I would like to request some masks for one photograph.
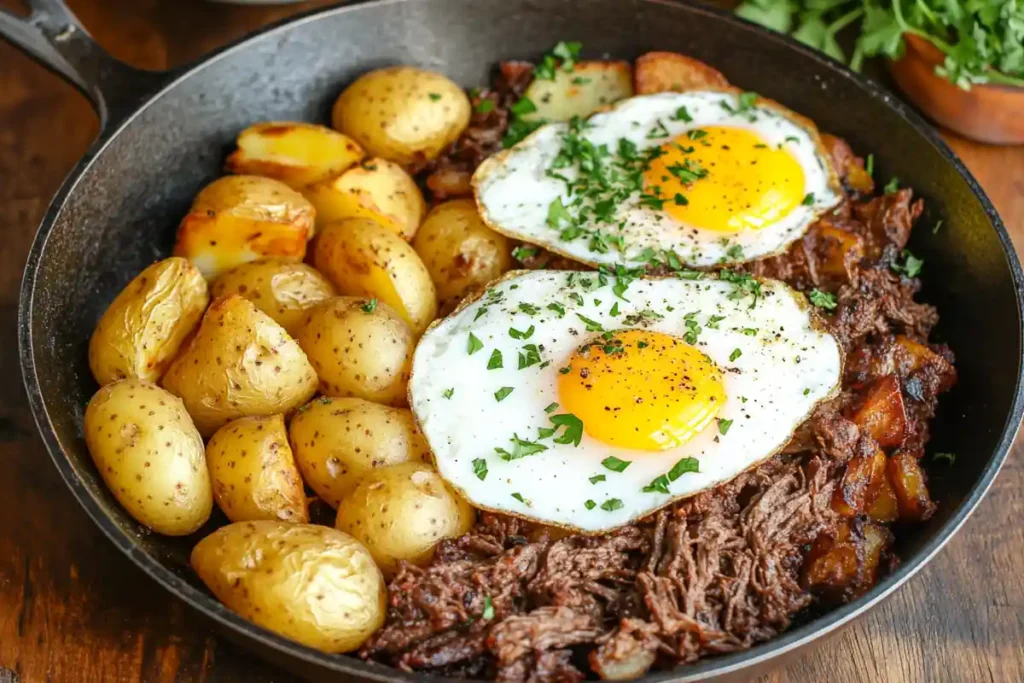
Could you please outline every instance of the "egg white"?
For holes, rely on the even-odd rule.
[[[492,284],[489,290],[428,329],[416,348],[409,388],[410,404],[433,453],[439,473],[476,506],[588,532],[601,532],[644,516],[673,501],[729,480],[780,450],[816,405],[838,391],[843,363],[839,343],[820,325],[804,296],[778,281],[762,281],[762,295],[751,308],[753,296],[736,296],[737,285],[721,280],[645,279],[632,282],[619,299],[613,292],[614,277],[601,287],[595,272],[534,271],[518,273]],[[511,461],[501,460],[495,448],[511,449],[510,437],[536,441],[539,427],[551,427],[547,406],[558,401],[557,374],[578,347],[601,333],[588,332],[578,313],[601,324],[607,330],[627,329],[623,318],[643,310],[657,311],[665,318],[637,326],[682,338],[686,331],[684,315],[695,310],[702,330],[695,345],[720,367],[726,399],[717,417],[733,422],[724,436],[715,422],[684,445],[660,452],[638,451],[611,446],[584,434],[579,446],[543,439],[546,451]],[[668,494],[641,490],[685,456],[698,458],[701,471],[684,474],[670,484]],[[526,343],[542,347],[541,358],[550,363],[519,369],[517,358]],[[610,455],[632,462],[623,472],[613,472],[600,464]],[[503,368],[487,369],[494,348],[502,352]],[[478,352],[467,353],[470,332],[484,345]],[[485,460],[488,472],[482,481],[474,469],[474,460]],[[509,328],[524,331],[535,328],[528,340],[513,339]],[[612,498],[622,501],[622,508],[607,511],[600,506]],[[705,326],[710,315],[724,316],[715,329]],[[509,386],[514,391],[499,402],[494,393]],[[574,291],[585,299],[581,307],[567,296]],[[565,307],[564,317],[546,307],[553,303]],[[588,478],[604,474],[605,480],[593,485]],[[744,334],[743,329],[757,329],[756,335]],[[590,292],[582,281],[591,281]]]
[[[672,250],[683,263],[697,268],[750,261],[781,252],[803,234],[816,217],[840,203],[841,197],[831,166],[814,128],[799,124],[796,116],[777,105],[761,101],[745,112],[739,112],[736,94],[716,91],[694,91],[682,93],[661,93],[624,99],[608,111],[591,116],[582,137],[615,151],[621,138],[631,141],[640,151],[659,146],[691,130],[713,125],[743,128],[757,133],[768,146],[784,148],[803,169],[805,179],[804,196],[812,196],[812,202],[800,205],[768,227],[729,234],[685,225],[663,211],[641,205],[639,194],[616,207],[612,221],[586,226],[624,237],[622,252],[613,247],[604,253],[590,249],[590,240],[584,237],[569,241],[560,237],[561,230],[547,224],[549,206],[558,198],[567,207],[571,201],[563,181],[546,175],[562,147],[562,137],[570,127],[565,122],[545,125],[515,146],[484,161],[474,174],[473,183],[480,212],[486,223],[499,233],[547,248],[572,259],[595,266],[621,264],[633,267],[646,264],[645,250],[652,249],[659,255]],[[573,181],[579,176],[574,167],[558,169],[558,173]],[[684,106],[692,121],[676,120],[675,112]],[[668,135],[652,139],[649,135],[660,123]]]

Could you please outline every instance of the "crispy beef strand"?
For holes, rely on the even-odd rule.
[[[891,534],[862,515],[845,522],[830,504],[850,461],[876,453],[880,446],[848,417],[874,379],[896,375],[906,403],[906,432],[901,448],[921,451],[939,394],[953,383],[952,356],[943,346],[929,346],[931,362],[913,362],[900,338],[924,344],[938,317],[932,307],[913,301],[919,283],[892,270],[923,207],[907,189],[874,198],[859,162],[842,140],[826,138],[847,192],[847,202],[814,225],[786,254],[749,265],[751,273],[784,280],[800,290],[816,288],[836,294],[837,306],[826,319],[847,353],[842,395],[820,409],[798,429],[786,451],[730,482],[676,504],[647,519],[605,535],[560,537],[555,531],[500,515],[484,514],[471,534],[441,543],[432,564],[422,568],[405,564],[390,585],[387,624],[362,648],[361,655],[410,671],[515,682],[579,681],[588,678],[630,678],[711,655],[744,649],[786,630],[796,614],[817,600],[847,600],[867,588],[888,563],[875,561],[873,565],[855,567],[855,579],[823,591],[804,574],[808,548],[875,539],[891,542]],[[439,174],[466,179],[482,158],[496,150],[508,118],[506,108],[528,78],[528,72],[506,66],[499,87],[480,96],[495,100],[495,109],[475,116],[469,132],[426,172],[435,197],[447,195]],[[865,544],[855,554],[863,562]]]

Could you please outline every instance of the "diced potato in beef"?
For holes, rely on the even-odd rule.
[[[888,375],[873,382],[869,387],[862,404],[854,413],[851,419],[859,428],[872,436],[881,447],[886,448],[897,446],[902,443],[906,435],[907,417],[899,381],[894,375]]]

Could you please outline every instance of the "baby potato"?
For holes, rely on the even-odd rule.
[[[283,415],[274,415],[239,418],[225,425],[215,432],[206,447],[206,458],[213,484],[214,500],[232,522],[256,520],[277,520],[304,524],[310,520],[302,481],[289,443]]]
[[[423,261],[436,287],[441,311],[451,311],[464,296],[498,277],[512,266],[511,245],[506,237],[488,228],[482,220],[472,199],[460,199],[437,205],[431,210],[411,244]]]
[[[523,115],[524,120],[567,121],[575,117],[586,117],[599,110],[618,101],[633,96],[632,71],[628,62],[616,61],[587,61],[577,63],[570,72],[559,68],[552,79],[535,78],[526,89],[524,96],[535,105],[535,110]]]
[[[181,398],[201,434],[208,437],[225,424],[240,417],[286,413],[308,401],[316,392],[317,376],[299,345],[276,322],[238,294],[214,300],[206,313],[196,335],[172,364],[163,380],[164,388]]]
[[[352,137],[371,154],[408,166],[434,160],[443,149],[456,140],[469,123],[471,112],[470,102],[465,92],[456,84],[443,75],[409,66],[396,66],[380,69],[364,74],[344,90],[335,102],[332,113],[332,124],[334,128]]]
[[[158,382],[186,338],[199,322],[209,302],[208,286],[201,273],[185,259],[172,257],[151,265],[134,278],[114,300],[101,317],[89,342],[89,365],[95,379],[101,385],[127,378],[134,378],[152,382]]]
[[[420,463],[408,463],[379,469],[364,477],[352,492],[340,503],[335,527],[351,535],[364,544],[387,578],[393,577],[401,560],[422,566],[432,558],[435,545],[441,540],[460,536],[468,532],[475,520],[475,510],[456,494],[430,466]]]
[[[412,177],[398,165],[383,159],[375,158],[354,167],[335,178],[322,181],[305,189],[304,194],[316,209],[318,231],[330,222],[353,217],[368,218],[391,230],[407,241],[412,239],[426,212],[426,205],[421,192]]]
[[[418,337],[434,319],[437,313],[437,296],[430,274],[415,250],[395,234],[370,220],[354,218],[327,225],[317,240],[314,250],[314,264],[335,286],[341,294],[374,298],[392,307],[409,325]]]
[[[201,579],[218,599],[245,619],[302,644],[332,654],[354,651],[384,623],[387,593],[383,577],[367,550],[351,536],[326,526],[261,520],[234,523],[221,528],[199,542],[191,552],[191,564]]]
[[[430,462],[430,451],[409,410],[393,408],[357,398],[332,398],[322,397],[301,408],[290,424],[289,436],[299,468],[306,483],[327,503],[335,508],[356,485],[361,477],[379,468],[413,461]]]
[[[336,176],[361,160],[366,154],[351,138],[324,126],[297,122],[267,122],[256,124],[242,131],[237,138],[238,149],[227,158],[225,168],[229,173],[254,175],[278,179],[296,190],[319,180]]]
[[[297,335],[297,339],[319,376],[321,394],[329,396],[362,398],[393,406],[405,406],[407,401],[406,391],[415,339],[408,325],[389,307],[374,300],[351,297],[338,297],[310,309]]]
[[[207,185],[196,197],[190,210],[179,225],[174,254],[189,259],[209,280],[239,264],[267,257],[275,257],[299,263],[305,257],[307,241],[313,235],[315,212],[314,208],[303,196],[280,181],[251,175],[236,175],[221,178]]]
[[[307,264],[289,262],[276,259],[266,259],[240,265],[220,275],[210,286],[212,297],[218,298],[232,294],[238,294],[253,302],[256,306],[283,327],[290,335],[294,335],[308,308],[335,295],[334,287],[322,274]]]
[[[213,503],[210,480],[203,452],[203,442],[181,400],[154,384],[131,378],[105,385],[92,398],[86,408],[83,425],[87,447],[96,466],[110,491],[133,518],[156,533],[172,536],[183,536],[198,530],[210,516]]]

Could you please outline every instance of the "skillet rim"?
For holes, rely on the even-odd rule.
[[[365,6],[402,4],[419,0],[354,0],[344,5],[314,9],[269,25],[228,44],[194,62],[166,73],[166,79],[124,118],[111,127],[106,127],[61,185],[43,217],[29,251],[22,280],[18,308],[19,357],[28,400],[37,429],[64,482],[91,519],[122,553],[159,585],[249,645],[272,649],[275,655],[301,661],[304,666],[381,683],[393,681],[465,681],[419,673],[407,673],[391,667],[345,655],[328,655],[287,639],[250,622],[231,611],[205,591],[188,584],[154,557],[140,550],[132,535],[123,532],[103,511],[101,505],[76,476],[69,459],[61,447],[41,395],[33,348],[32,315],[39,266],[55,221],[93,162],[106,150],[111,142],[145,110],[188,78],[228,56],[285,29],[320,20],[324,16],[357,12]],[[736,673],[786,655],[845,626],[889,596],[928,563],[964,524],[991,486],[1008,455],[1024,413],[1024,348],[1019,344],[1016,383],[1008,414],[997,444],[980,477],[951,516],[915,554],[863,596],[747,650],[708,658],[673,670],[651,674],[637,680],[651,683],[669,681],[685,683]],[[667,11],[714,17],[774,42],[840,76],[853,81],[868,98],[878,100],[910,125],[927,142],[958,172],[982,207],[999,240],[1014,284],[1018,331],[1024,326],[1024,271],[1003,222],[975,178],[932,127],[908,105],[866,77],[786,36],[757,26],[722,9],[680,0],[637,0],[644,4],[665,7]]]

